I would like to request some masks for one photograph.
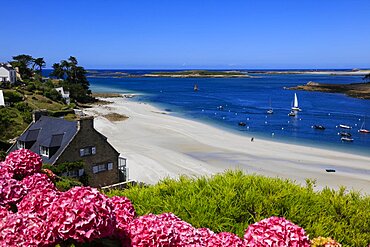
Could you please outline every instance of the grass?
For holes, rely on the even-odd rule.
[[[197,178],[181,177],[177,180],[166,179],[153,186],[143,187],[133,187],[127,190],[116,190],[105,192],[110,196],[116,195],[127,196],[133,203],[139,216],[151,213],[159,214],[165,212],[172,212],[195,227],[206,227],[216,232],[228,231],[238,234],[241,238],[248,225],[271,216],[281,216],[304,228],[309,235],[311,239],[319,236],[332,237],[345,246],[367,246],[370,242],[370,198],[361,196],[358,192],[346,192],[344,187],[337,191],[326,189],[319,192],[314,192],[314,185],[313,181],[307,181],[307,187],[302,187],[288,180],[277,179],[254,175],[247,175],[240,171],[228,171],[223,174],[219,174],[209,178],[205,177]]]
[[[28,103],[29,106],[34,109],[45,109],[51,111],[56,111],[62,109],[66,105],[58,102],[56,102],[42,95],[38,94],[33,94],[31,95],[25,95],[25,102]]]

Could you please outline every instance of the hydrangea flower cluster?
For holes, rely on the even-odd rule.
[[[42,165],[42,160],[39,155],[36,154],[29,150],[25,149],[20,149],[11,153],[6,157],[5,162],[10,168],[14,176],[18,176],[22,178],[26,176],[31,175],[37,172],[40,172]]]
[[[310,243],[304,230],[283,218],[272,217],[249,226],[243,240],[234,234],[226,232],[216,233],[207,228],[196,228],[171,213],[166,213],[158,215],[150,214],[137,217],[133,206],[129,199],[117,196],[109,198],[96,189],[88,187],[75,187],[65,192],[58,191],[50,179],[55,176],[51,171],[41,171],[41,159],[35,154],[28,150],[19,150],[10,154],[0,166],[0,246],[53,246],[64,241],[73,241],[81,243],[85,243],[104,238],[114,239],[120,241],[123,247],[155,246],[172,247],[188,246],[193,247],[221,247],[278,246],[307,247]]]
[[[250,225],[246,231],[244,237],[245,242],[246,246],[250,247],[255,246],[275,246],[280,247],[280,246],[303,247],[310,247],[310,242],[304,230],[300,227],[283,218],[277,217],[270,217],[254,224]]]

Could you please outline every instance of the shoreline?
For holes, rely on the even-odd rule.
[[[179,117],[146,103],[136,102],[124,97],[121,98],[105,98],[112,104],[95,106],[84,110],[87,114],[95,116],[95,128],[107,137],[109,142],[126,158],[130,178],[142,182],[153,184],[166,177],[176,178],[181,174],[193,176],[211,175],[229,169],[240,169],[248,173],[254,173],[267,176],[286,178],[294,180],[298,183],[304,185],[307,178],[317,180],[317,189],[321,189],[326,186],[336,189],[343,185],[349,189],[353,189],[370,194],[370,168],[368,168],[370,157],[317,148],[284,143],[256,138],[252,143],[249,137],[239,135],[210,125]],[[128,116],[127,120],[114,122],[107,120],[104,116],[108,113],[116,113]],[[336,173],[327,173],[324,169],[336,169]]]

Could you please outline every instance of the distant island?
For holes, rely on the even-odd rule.
[[[132,73],[128,72],[112,71],[101,71],[93,70],[88,72],[87,77],[100,78],[124,78],[131,77],[140,78],[144,77],[159,78],[165,77],[172,78],[248,78],[253,77],[244,72],[238,71],[224,71],[202,70],[196,70],[174,71],[157,71],[149,73],[143,74]]]
[[[295,87],[288,88],[288,89],[295,90],[316,91],[320,92],[337,93],[342,93],[347,95],[351,97],[363,99],[370,99],[370,82],[364,83],[339,84],[326,84],[314,82],[311,81],[304,85],[299,85]]]
[[[366,75],[370,73],[370,69],[354,69],[350,70],[267,70],[258,70],[248,71],[248,74],[266,74],[275,75],[273,74],[280,75],[292,75],[299,74],[318,75],[322,75],[343,76],[362,76]]]
[[[251,76],[239,71],[219,71],[199,70],[186,70],[188,71],[184,71],[162,72],[155,72],[142,75],[145,77],[162,77],[181,78],[238,78],[251,77]]]

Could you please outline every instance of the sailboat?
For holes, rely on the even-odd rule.
[[[267,114],[273,114],[273,110],[271,106],[271,97],[269,101],[270,103],[270,107],[268,111],[267,109]]]
[[[293,105],[291,109],[293,111],[301,111],[301,110],[298,105],[298,100],[296,92],[294,95],[294,100]]]
[[[370,130],[366,129],[365,128],[365,117],[364,120],[362,124],[360,129],[357,131],[360,133],[370,133]]]
[[[198,91],[198,85],[196,83],[194,86],[194,91]]]

